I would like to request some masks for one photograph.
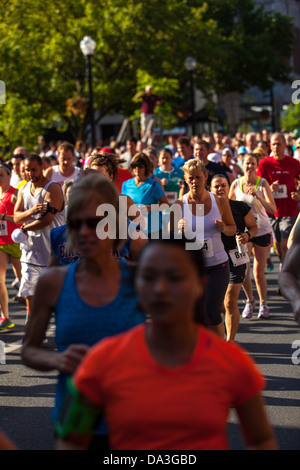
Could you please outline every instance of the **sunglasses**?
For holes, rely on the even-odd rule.
[[[70,219],[68,222],[68,226],[70,230],[80,230],[83,224],[85,224],[88,228],[92,230],[96,230],[96,228],[101,219],[100,217],[89,217],[91,218],[81,219]]]
[[[131,164],[132,169],[137,168],[144,168],[145,166],[145,164],[140,162],[135,163]]]

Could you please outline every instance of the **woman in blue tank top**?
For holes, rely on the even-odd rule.
[[[102,218],[95,215],[99,204],[111,204],[117,213],[116,222],[118,224],[118,194],[113,184],[99,172],[85,177],[73,185],[69,201],[67,221],[71,245],[80,252],[80,259],[67,266],[49,268],[40,278],[36,288],[32,315],[28,323],[22,350],[22,359],[26,365],[34,369],[43,371],[58,370],[59,374],[53,418],[54,420],[65,394],[65,381],[68,375],[72,375],[90,347],[103,338],[120,333],[144,321],[144,317],[138,308],[130,273],[125,262],[114,257],[112,253],[120,244],[118,239],[98,237],[99,233],[96,229]],[[56,350],[42,348],[43,340],[52,312],[55,312],[56,336]],[[106,426],[103,422],[97,431],[98,436],[103,436],[104,446],[106,445]]]
[[[234,235],[236,231],[236,226],[230,208],[229,203],[224,199],[214,195],[206,190],[206,183],[208,174],[203,163],[198,159],[194,159],[186,162],[182,168],[184,172],[184,178],[189,187],[189,192],[175,202],[181,207],[182,220],[178,221],[179,228],[183,229],[190,240],[193,236],[199,243],[199,247],[202,246],[203,253],[208,279],[205,295],[205,304],[206,312],[211,329],[224,338],[225,330],[221,315],[222,311],[222,306],[229,280],[229,267],[228,256],[224,248],[221,236],[221,232],[227,235]]]

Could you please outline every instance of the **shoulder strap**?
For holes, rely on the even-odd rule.
[[[243,183],[244,177],[242,177],[238,179],[238,184],[239,188],[243,193]]]
[[[261,177],[257,177],[256,183],[255,190],[257,189],[260,183],[261,179]]]

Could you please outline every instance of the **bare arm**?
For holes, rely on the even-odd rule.
[[[214,223],[216,223],[216,228],[227,236],[230,236],[235,235],[236,231],[236,226],[228,201],[224,198],[216,196],[215,196],[222,218],[222,220],[218,220]]]
[[[62,287],[66,271],[66,268],[58,267],[60,268],[50,268],[40,276],[33,299],[32,310],[26,330],[22,350],[22,360],[25,365],[34,369],[42,371],[58,370],[64,372],[70,373],[74,371],[88,349],[85,345],[75,345],[71,346],[63,353],[45,349],[42,345],[45,334],[52,312],[53,312]]]
[[[265,407],[262,396],[258,394],[241,406],[237,408],[238,415],[247,447],[253,450],[277,450],[277,446],[274,435],[265,411]]]
[[[26,211],[22,210],[24,209],[23,198],[20,201],[18,197],[18,199],[15,208],[14,219],[15,223],[22,223],[29,222],[26,225],[26,231],[36,231],[41,230],[51,224],[55,216],[55,214],[48,212],[46,213],[47,207],[43,204],[38,204],[32,208]],[[59,185],[54,183],[50,185],[46,193],[44,200],[48,202],[49,206],[59,212],[63,209],[63,196],[61,188]],[[38,214],[39,213],[44,214],[40,219],[30,220],[34,214]]]
[[[252,211],[250,210],[246,216],[244,218],[245,223],[247,230],[250,234],[250,238],[247,233],[244,233],[238,236],[238,241],[243,244],[246,244],[249,240],[249,239],[254,237],[257,233],[258,232],[258,228],[253,215]]]
[[[258,192],[254,191],[253,190],[252,195],[258,199],[261,203],[268,213],[272,214],[276,214],[275,213],[277,209],[276,205],[271,188],[269,184],[265,179],[263,182],[263,197],[262,197],[256,193]]]
[[[299,270],[300,248],[300,225],[298,222],[294,234],[294,240],[285,257],[281,271],[279,277],[279,283],[280,289],[283,295],[290,303],[293,309],[296,321],[300,324],[300,300],[299,277]]]
[[[232,200],[236,200],[236,196],[235,191],[236,185],[238,182],[238,180],[235,180],[230,186],[230,188],[228,198]]]

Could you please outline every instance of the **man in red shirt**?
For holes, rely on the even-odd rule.
[[[271,156],[262,159],[259,164],[257,175],[266,179],[270,185],[277,206],[277,210],[274,216],[269,215],[273,231],[275,241],[276,251],[282,264],[287,251],[287,242],[289,234],[295,222],[298,212],[298,202],[300,199],[300,191],[298,191],[298,181],[300,178],[300,162],[290,157],[285,153],[286,143],[284,136],[280,133],[273,133],[270,144],[272,153]]]

